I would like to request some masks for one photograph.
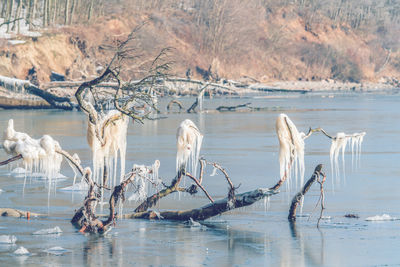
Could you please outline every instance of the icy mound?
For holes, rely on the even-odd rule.
[[[22,247],[19,247],[16,251],[15,249],[14,254],[19,255],[26,255],[31,253],[25,248],[21,246]]]
[[[18,240],[17,239],[15,236],[11,235],[0,235],[0,244],[16,244],[14,243]]]
[[[62,232],[62,231],[57,225],[56,227],[48,229],[45,229],[39,230],[33,233],[33,235],[40,235],[57,234],[61,234]]]
[[[86,182],[80,182],[82,183],[77,183],[71,186],[65,187],[58,190],[62,191],[86,191],[88,190],[88,186]]]
[[[384,215],[378,215],[370,217],[368,217],[364,220],[369,221],[389,221],[398,220],[398,219],[387,214],[382,214]]]

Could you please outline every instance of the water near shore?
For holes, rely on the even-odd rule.
[[[322,95],[293,95],[262,96],[245,99],[223,99],[204,100],[204,108],[214,108],[220,105],[233,105],[252,102],[252,106],[270,108],[259,112],[184,114],[169,114],[167,120],[147,121],[144,125],[130,124],[128,135],[127,167],[134,163],[149,164],[158,158],[161,162],[160,175],[168,183],[175,173],[175,135],[177,126],[185,118],[193,119],[205,136],[201,154],[211,161],[217,161],[227,169],[235,185],[240,185],[239,192],[274,185],[279,176],[278,141],[275,132],[275,119],[281,113],[286,113],[301,131],[307,131],[309,126],[322,127],[330,134],[366,131],[360,165],[357,169],[351,163],[351,150],[346,151],[346,173],[333,186],[329,162],[330,140],[318,133],[306,140],[306,178],[310,177],[316,165],[323,162],[327,174],[325,219],[321,223],[320,230],[316,228],[317,211],[309,221],[307,215],[311,213],[319,196],[319,187],[315,185],[305,198],[303,214],[292,228],[287,221],[289,203],[296,190],[295,183],[289,192],[284,185],[280,194],[271,197],[267,211],[263,201],[253,206],[231,212],[215,218],[201,226],[174,222],[137,220],[119,220],[115,228],[104,237],[81,235],[69,222],[75,210],[80,207],[84,194],[58,190],[72,184],[73,173],[65,163],[61,172],[69,178],[59,179],[51,187],[48,203],[48,182],[35,178],[27,178],[24,188],[24,177],[11,176],[8,168],[0,168],[0,206],[22,209],[47,214],[46,217],[28,220],[4,217],[0,218],[0,240],[17,240],[13,242],[0,243],[0,265],[22,264],[48,266],[68,265],[159,266],[277,266],[367,266],[400,264],[398,249],[400,245],[399,221],[400,211],[398,206],[400,182],[399,176],[400,130],[399,95],[348,94],[344,95]],[[14,118],[16,130],[26,132],[35,137],[49,134],[59,141],[64,149],[80,155],[84,166],[90,165],[91,156],[86,141],[86,119],[82,113],[55,111],[14,111],[0,111],[0,130],[5,128],[9,118]],[[178,195],[165,198],[155,209],[186,209],[207,203],[207,199],[199,192],[196,196]],[[209,176],[213,169],[208,169],[204,184],[215,199],[226,196],[227,186],[221,175]],[[136,203],[126,203],[124,211],[131,211]],[[358,219],[344,218],[349,213],[360,215]],[[49,229],[49,234],[32,234],[42,229]],[[189,105],[193,99],[183,99],[184,104]],[[168,99],[162,99],[161,108],[166,105]],[[6,159],[4,152],[0,152],[0,159]],[[61,231],[53,231],[57,225]]]

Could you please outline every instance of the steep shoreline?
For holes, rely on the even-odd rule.
[[[235,95],[239,96],[257,94],[285,93],[290,94],[294,93],[309,94],[326,92],[327,93],[380,93],[384,92],[395,93],[399,92],[400,87],[392,83],[345,83],[331,80],[325,81],[283,81],[266,84],[259,83],[245,84],[232,81],[228,84],[221,84],[222,89],[218,90],[215,88],[208,92],[208,95],[216,96]],[[0,86],[0,109],[47,109],[52,108],[48,103],[39,97],[26,93],[13,91]],[[62,83],[55,82],[43,84],[43,90],[51,93],[60,97],[68,97],[75,103],[74,94],[77,86],[81,82],[69,82]],[[169,87],[165,87],[162,91],[161,97],[174,97],[176,98],[188,96],[198,96],[198,89],[188,85],[184,86],[178,86],[170,85]],[[108,84],[105,86],[112,86],[112,84]],[[196,83],[202,81],[195,81]]]

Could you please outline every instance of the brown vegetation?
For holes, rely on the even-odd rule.
[[[313,80],[332,79],[351,82],[376,81],[385,76],[399,78],[400,46],[400,7],[397,1],[386,1],[378,6],[370,0],[355,1],[345,0],[322,1],[266,0],[241,1],[237,0],[184,0],[180,1],[134,0],[91,1],[73,0],[21,0],[17,1],[3,1],[0,10],[3,18],[14,19],[19,11],[29,21],[42,19],[43,23],[32,27],[42,31],[43,36],[38,38],[17,37],[26,40],[25,44],[12,46],[4,44],[0,49],[0,75],[25,79],[34,66],[40,82],[48,81],[51,70],[65,75],[70,80],[86,79],[97,74],[109,54],[104,44],[116,43],[134,27],[146,22],[137,38],[138,42],[137,50],[142,52],[142,58],[151,58],[164,47],[174,47],[174,74],[184,78],[185,74],[195,78],[216,79],[220,78],[237,79],[245,77],[264,82],[282,80]],[[11,2],[22,8],[23,12],[8,8]],[[137,74],[137,66],[124,66],[135,69],[129,75],[134,78]],[[43,26],[50,27],[45,30],[38,29]],[[60,24],[69,26],[51,27]]]

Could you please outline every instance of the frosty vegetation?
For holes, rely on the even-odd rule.
[[[56,176],[60,171],[62,159],[62,156],[55,151],[61,150],[60,144],[51,137],[50,135],[45,135],[39,139],[34,139],[25,133],[14,131],[14,123],[12,119],[10,119],[6,130],[3,137],[3,146],[6,153],[13,156],[21,155],[25,169],[31,172],[37,172],[44,173],[46,177],[50,179]]]
[[[281,113],[276,120],[276,131],[279,141],[279,154],[280,176],[277,184],[270,188],[259,188],[239,194],[227,171],[217,162],[208,162],[204,157],[200,158],[203,135],[195,124],[189,119],[183,120],[177,130],[176,175],[169,185],[160,180],[158,172],[161,163],[157,160],[150,166],[135,164],[127,174],[125,168],[128,124],[130,119],[137,123],[142,123],[157,111],[156,102],[157,90],[153,87],[155,82],[166,75],[169,65],[164,59],[165,50],[161,51],[154,61],[149,64],[146,71],[140,70],[145,76],[140,80],[135,82],[123,80],[122,61],[138,59],[132,53],[136,49],[130,44],[134,37],[135,29],[112,50],[114,55],[101,75],[92,80],[84,82],[80,85],[75,94],[79,107],[86,115],[88,120],[87,140],[92,152],[92,167],[82,165],[78,155],[71,155],[62,149],[59,143],[46,134],[39,139],[33,139],[28,134],[15,131],[12,118],[9,122],[3,137],[3,148],[13,158],[0,162],[0,166],[22,158],[24,166],[31,172],[36,171],[43,172],[50,179],[60,172],[61,161],[64,157],[73,168],[76,174],[82,176],[80,184],[75,184],[75,178],[71,190],[80,189],[86,189],[87,193],[80,208],[76,211],[71,221],[81,232],[100,233],[107,233],[116,222],[117,217],[129,218],[182,220],[204,220],[234,209],[251,205],[260,200],[278,193],[278,189],[287,180],[288,185],[293,175],[303,186],[305,169],[304,159],[305,153],[305,140],[315,132],[321,132],[332,140],[331,153],[331,161],[337,170],[339,152],[344,155],[347,142],[351,141],[351,147],[355,149],[356,158],[359,158],[361,145],[365,133],[348,135],[340,133],[335,137],[330,136],[321,128],[314,129],[310,128],[307,134],[300,132],[287,115]],[[194,195],[201,191],[211,202],[201,207],[183,211],[176,210],[158,211],[151,210],[162,198],[177,192],[185,192]],[[214,200],[203,184],[205,170],[209,165],[223,174],[221,177],[228,183],[228,191],[225,198]],[[132,213],[124,214],[122,209],[126,193],[130,193],[129,200],[141,202]],[[106,91],[95,86],[103,82],[115,82],[119,86]],[[101,217],[97,215],[98,206],[101,208],[108,203],[109,215]],[[322,165],[318,165],[312,177],[320,183],[323,192],[322,183],[319,178],[322,171]],[[202,97],[206,86],[200,89],[199,97],[196,101],[201,107]],[[186,176],[193,182],[186,187],[180,183]],[[303,197],[307,189],[299,196]],[[308,188],[312,183],[307,182]]]

